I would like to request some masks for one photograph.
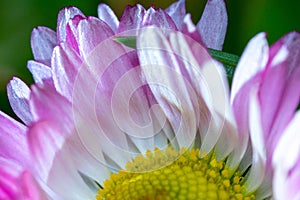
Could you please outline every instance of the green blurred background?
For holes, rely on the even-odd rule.
[[[24,80],[29,86],[32,82],[32,78],[26,67],[27,61],[33,59],[30,47],[30,35],[33,28],[37,26],[47,26],[55,30],[57,14],[62,7],[73,5],[78,7],[87,15],[97,15],[97,6],[101,1],[97,0],[27,0],[23,1],[19,0],[1,0],[0,3],[0,110],[13,115],[7,100],[6,91],[6,84],[13,76],[17,76]],[[227,0],[227,7],[229,18],[228,30],[224,47],[224,51],[240,55],[250,38],[259,32],[264,31],[268,33],[268,40],[270,44],[274,43],[279,37],[288,32],[294,30],[300,31],[300,0],[253,0],[249,1],[233,0]],[[125,0],[121,1],[113,0],[102,1],[114,9],[118,16],[121,16],[124,5],[129,4],[140,3],[146,7],[153,5],[164,8],[175,0],[143,0],[139,1],[133,0]],[[192,13],[194,22],[198,21],[204,8],[206,0],[186,0],[187,7],[187,11]]]

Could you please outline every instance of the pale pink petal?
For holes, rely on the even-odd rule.
[[[53,85],[52,75],[51,68],[41,63],[34,61],[28,61],[27,66],[27,67],[31,73],[35,82],[42,85],[43,84]]]
[[[71,100],[72,96],[73,85],[76,78],[77,73],[81,66],[83,66],[82,63],[81,59],[77,53],[71,48],[66,44],[62,43],[61,45],[56,47],[53,52],[52,63],[52,65],[53,79],[56,90],[62,95]]]
[[[99,156],[102,154],[101,146],[98,145],[98,151],[96,152],[97,156],[90,155],[86,148],[82,145],[86,145],[81,142],[82,136],[89,136],[88,131],[88,119],[86,119],[86,124],[78,124],[78,127],[73,124],[75,119],[73,115],[76,111],[73,111],[70,103],[63,97],[50,88],[44,87],[38,87],[33,87],[33,92],[31,96],[31,108],[35,114],[36,121],[45,122],[55,127],[57,131],[50,134],[56,134],[57,139],[63,140],[64,145],[70,145],[68,148],[73,155],[73,161],[75,164],[77,169],[87,176],[93,177],[99,182],[104,180],[104,177],[108,178],[108,175],[103,156]],[[84,135],[77,132],[77,128],[81,127],[85,128]],[[94,141],[102,140],[98,138]],[[103,164],[101,166],[100,160]],[[39,134],[37,132],[33,134]],[[59,149],[53,149],[56,151]],[[82,104],[81,107],[82,110]]]
[[[53,49],[57,43],[56,38],[56,33],[52,30],[46,27],[38,27],[33,30],[31,36],[31,46],[33,54],[35,60],[44,64],[50,66],[50,62],[52,54]]]
[[[67,41],[66,40],[67,30],[67,24],[69,21],[71,19],[77,15],[79,15],[85,18],[85,16],[78,8],[74,7],[68,7],[61,10],[60,11],[58,15],[57,24],[57,28],[56,33],[57,31],[57,37],[58,43]]]
[[[48,86],[43,86],[33,85],[31,89],[32,89],[32,92],[30,98],[30,108],[33,118],[35,121],[46,120],[51,120],[55,121],[59,123],[63,120],[65,122],[61,125],[65,127],[71,126],[69,125],[71,124],[70,120],[72,119],[64,118],[64,116],[65,116],[72,112],[72,108],[70,102],[62,96],[59,94],[52,88]]]
[[[70,198],[75,199],[92,199],[93,195],[81,177],[76,169],[76,166],[72,158],[73,157],[71,153],[66,146],[66,140],[69,134],[61,132],[64,131],[50,121],[41,121],[37,123],[29,129],[29,139],[28,139],[32,154],[35,165],[35,172],[40,179],[48,186],[50,190],[54,190],[59,197],[66,199]],[[63,181],[60,180],[63,176]]]
[[[0,111],[0,145],[0,157],[2,157],[13,161],[17,163],[21,166],[28,167],[30,167],[30,156],[27,142],[26,141],[26,132],[27,130],[25,126],[6,115]]]
[[[165,10],[166,12],[172,19],[175,23],[177,27],[177,29],[181,30],[183,22],[183,20],[186,14],[185,4],[185,0],[179,0],[179,1],[172,4]]]
[[[112,30],[116,33],[119,25],[119,21],[117,17],[113,11],[108,5],[104,4],[100,4],[98,7],[98,17],[110,26]]]
[[[21,175],[20,178],[19,183],[21,183],[22,193],[25,197],[23,198],[26,200],[46,200],[48,199],[46,195],[42,189],[38,186],[36,181],[33,177],[28,171],[24,171]]]
[[[223,0],[208,0],[205,8],[200,20],[197,25],[198,31],[199,31],[202,38],[207,47],[210,48],[218,50],[222,50],[223,45],[227,29],[227,21],[228,21],[226,8],[225,1]]]
[[[26,84],[21,80],[20,79],[15,77],[11,80],[7,86],[7,93],[10,104],[16,115],[26,124],[30,124],[32,121],[32,117],[29,108],[29,102],[30,90]]]

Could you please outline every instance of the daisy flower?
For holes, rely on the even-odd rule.
[[[297,181],[297,164],[298,154],[293,154],[291,163],[284,165],[280,164],[284,149],[297,129],[295,110],[299,102],[299,45],[300,37],[298,32],[289,33],[269,48],[264,33],[259,34],[250,41],[238,63],[231,90],[228,86],[226,74],[222,64],[212,58],[207,47],[221,50],[226,30],[227,19],[224,1],[209,1],[200,22],[195,26],[185,12],[184,1],[178,1],[165,10],[145,9],[141,6],[127,7],[120,22],[107,5],[99,5],[99,18],[85,17],[81,11],[73,7],[63,9],[59,14],[56,32],[42,26],[33,31],[31,40],[35,60],[28,63],[28,68],[32,72],[35,82],[30,89],[17,77],[8,84],[8,95],[14,111],[27,126],[15,121],[0,112],[1,165],[0,176],[1,195],[8,199],[24,198],[33,199],[228,199],[243,199],[286,198],[287,192],[272,192],[272,182],[276,191],[282,179],[292,185]],[[136,49],[127,47],[115,41],[116,36],[132,36],[136,38]],[[300,147],[296,141],[293,149]],[[292,167],[293,175],[288,174]],[[9,176],[10,182],[5,182]]]

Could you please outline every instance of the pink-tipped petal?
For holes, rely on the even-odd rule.
[[[117,17],[113,11],[108,5],[104,4],[100,4],[98,7],[98,17],[110,26],[110,27],[116,34],[119,25],[119,21]]]
[[[199,31],[204,42],[208,48],[210,48],[218,50],[222,50],[227,28],[227,21],[228,21],[226,8],[225,1],[223,0],[208,0],[205,8],[201,18],[197,25],[198,31]]]
[[[27,66],[27,67],[31,73],[36,84],[37,83],[42,85],[44,84],[53,85],[52,75],[51,68],[46,65],[43,64],[35,61],[28,61]]]
[[[58,43],[67,41],[66,40],[67,32],[67,24],[69,21],[71,19],[77,15],[79,15],[85,18],[85,16],[78,8],[74,7],[68,7],[61,10],[60,11],[58,15],[57,26],[57,31],[56,29],[57,35],[57,37]]]
[[[20,123],[11,118],[0,111],[0,145],[0,157],[6,158],[10,160],[12,160],[19,164],[21,166],[26,167],[30,167],[30,156],[28,146],[26,139],[26,127]]]
[[[56,33],[52,30],[46,27],[37,27],[32,31],[31,38],[31,46],[33,54],[35,60],[44,64],[50,66],[50,62],[52,54],[53,49],[57,44],[56,37]]]
[[[166,12],[172,19],[175,23],[178,29],[181,30],[183,22],[183,20],[186,14],[185,4],[185,0],[179,0],[179,1],[172,4],[165,10]]]
[[[26,124],[30,124],[32,121],[32,117],[29,108],[29,102],[30,90],[26,84],[21,80],[18,78],[14,77],[9,83],[7,86],[7,93],[10,104],[16,115]]]

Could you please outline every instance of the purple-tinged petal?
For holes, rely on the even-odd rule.
[[[78,30],[78,26],[81,20],[85,19],[80,15],[76,15],[74,18],[70,19],[68,23],[67,22],[66,33],[66,43],[75,50],[78,54],[80,53],[78,41],[78,34],[79,36]]]
[[[183,20],[186,14],[185,1],[186,0],[179,0],[179,1],[172,4],[165,10],[166,12],[172,19],[175,23],[177,27],[177,29],[182,30]]]
[[[56,47],[53,52],[52,63],[53,79],[56,90],[62,95],[71,100],[72,96],[73,85],[80,66],[83,66],[82,63],[81,59],[77,53],[67,45],[63,43],[61,45]]]
[[[300,97],[300,79],[299,81],[300,73],[300,52],[299,48],[300,42],[300,34],[296,32],[292,32],[281,38],[278,42],[271,46],[271,50],[275,48],[274,58],[270,61],[270,65],[267,72],[265,72],[263,81],[261,87],[260,96],[262,107],[262,115],[266,140],[269,148],[268,149],[271,157],[272,151],[276,148],[276,144],[281,134],[289,122],[293,117],[295,111],[298,105]],[[283,57],[281,62],[273,61],[278,57]],[[282,53],[286,51],[287,48],[288,54]],[[274,63],[277,65],[272,65]]]
[[[299,124],[300,118],[300,114],[298,111],[293,118],[290,123],[284,131],[279,140],[273,155],[272,161],[272,165],[274,169],[273,188],[273,194],[275,199],[299,199],[300,195],[299,191],[300,177],[300,143],[299,136],[300,128]]]
[[[7,86],[7,93],[10,104],[16,115],[26,124],[30,124],[32,121],[32,117],[30,112],[29,105],[30,90],[28,87],[23,81],[18,78],[14,77],[9,83]]]
[[[173,30],[177,30],[176,24],[175,23],[172,19],[164,10],[160,9],[156,10],[152,7],[151,7],[147,10],[146,10],[140,5],[138,4],[132,7],[131,6],[127,6],[124,11],[123,15],[120,21],[120,24],[118,29],[118,33],[119,33],[132,30],[132,32],[126,32],[126,35],[137,35],[139,29],[146,26],[153,26],[160,27],[163,29],[167,30],[171,29]]]
[[[27,66],[27,67],[31,73],[36,84],[37,83],[42,85],[44,84],[53,85],[52,75],[51,68],[46,65],[43,64],[35,61],[28,61]]]
[[[218,50],[222,50],[227,28],[227,21],[228,21],[226,8],[225,1],[223,0],[208,0],[205,8],[201,18],[197,25],[198,31],[199,31],[202,38],[207,47],[210,48]]]
[[[79,22],[78,29],[78,42],[80,53],[85,59],[91,51],[98,45],[103,41],[113,36],[114,34],[113,30],[104,22],[94,17],[90,17],[87,19],[82,20]]]
[[[107,23],[114,32],[117,33],[117,30],[119,25],[119,21],[117,17],[113,11],[108,5],[104,4],[100,4],[98,7],[98,15],[99,19],[103,20],[106,24]]]
[[[66,29],[68,21],[77,15],[79,15],[85,18],[85,16],[78,8],[74,7],[68,7],[61,10],[60,11],[58,15],[57,26],[57,37],[58,43],[65,42],[66,40],[67,31]]]
[[[176,25],[170,16],[163,10],[159,8],[157,11],[152,8],[152,7],[148,9],[145,14],[142,25],[145,26],[149,26],[151,25],[162,28],[163,29],[170,30],[168,29],[176,30],[178,30],[177,29]]]
[[[126,6],[124,10],[124,12],[120,20],[119,26],[118,29],[118,33],[119,33],[130,30],[135,30],[141,28],[141,24],[143,23],[144,16],[146,12],[146,10],[140,5],[138,4],[134,6]]]
[[[30,160],[29,162],[30,156],[26,137],[26,132],[27,130],[25,126],[6,115],[0,111],[0,145],[0,157],[2,157],[13,161],[24,167],[30,167]]]
[[[46,27],[37,27],[32,31],[31,38],[31,46],[33,54],[35,60],[44,64],[50,66],[50,62],[52,54],[53,49],[56,45],[57,44],[56,37],[56,33],[52,30]]]
[[[203,43],[199,32],[198,32],[197,28],[193,22],[191,18],[191,15],[190,14],[186,14],[183,20],[182,28],[181,32],[189,36],[195,40],[202,44]]]

